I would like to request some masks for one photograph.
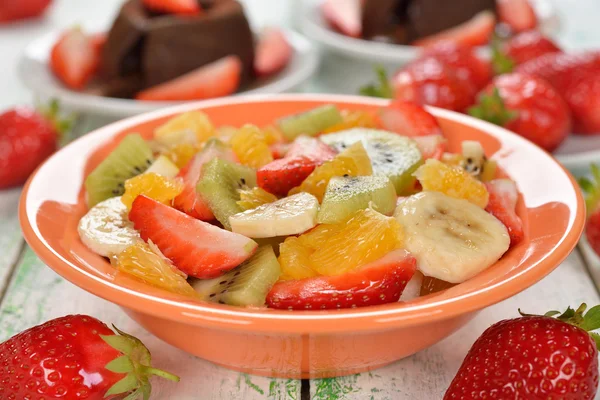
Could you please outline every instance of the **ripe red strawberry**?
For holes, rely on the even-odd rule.
[[[598,256],[600,256],[600,172],[600,168],[595,164],[591,164],[591,172],[592,180],[585,177],[579,179],[579,183],[586,195],[585,202],[586,202],[587,220],[585,230],[586,238],[589,244]]]
[[[152,240],[165,256],[171,260],[176,267],[185,273],[196,278],[205,279],[215,278],[234,268],[250,257],[256,251],[257,243],[242,235],[234,233],[191,217],[175,209],[142,195],[135,199],[128,217],[145,241]]]
[[[427,57],[410,64],[396,73],[391,82],[395,98],[423,105],[429,105],[461,112],[474,103],[476,91],[474,86],[471,82],[460,76],[454,70],[435,58]]]
[[[430,159],[435,159],[440,160],[447,148],[447,141],[445,137],[440,134],[435,135],[421,136],[411,138],[416,142],[424,160]]]
[[[41,16],[52,2],[52,0],[2,0],[0,3],[0,23],[14,21]]]
[[[490,82],[492,75],[492,70],[490,62],[479,57],[473,47],[462,45],[456,42],[450,41],[442,41],[426,49],[423,56],[432,56],[448,66],[455,69],[457,75],[469,81],[473,82],[477,89],[481,89]]]
[[[238,89],[240,81],[242,69],[242,65],[239,57],[231,55],[213,62],[172,80],[155,86],[140,92],[136,95],[136,99],[150,101],[176,101],[195,100],[226,96],[233,93]]]
[[[558,53],[549,53],[524,63],[518,66],[515,71],[539,76],[547,80],[560,91],[564,90],[574,78],[586,74],[590,71],[597,71],[600,66],[600,52],[568,53],[556,52]]]
[[[433,135],[441,135],[442,133],[437,120],[421,106],[417,104],[400,100],[394,100],[386,107],[381,108],[378,115],[379,123],[383,129],[398,133],[404,136],[415,137]]]
[[[512,247],[516,245],[524,238],[524,232],[522,222],[516,212],[516,208],[518,197],[518,191],[515,182],[509,179],[496,179],[485,183],[489,196],[489,201],[486,207],[486,211],[493,215],[505,225],[509,233]]]
[[[293,50],[284,33],[279,28],[270,28],[262,33],[257,43],[256,54],[254,62],[254,68],[258,76],[268,76],[280,71],[289,63],[293,54]]]
[[[362,307],[397,302],[408,282],[416,271],[416,259],[405,250],[399,249],[391,252],[380,259],[366,265],[359,269],[336,276],[327,276],[287,281],[281,281],[275,284],[267,296],[267,305],[272,308],[293,310],[320,309],[332,309]]]
[[[579,75],[573,77],[562,94],[570,108],[574,122],[573,131],[576,133],[590,135],[600,134],[600,67],[593,71],[583,72]]]
[[[269,146],[274,159],[279,159],[284,157],[288,151],[291,144],[287,143],[275,143]]]
[[[538,20],[535,12],[529,0],[497,0],[497,11],[500,21],[508,25],[513,32],[517,33],[536,28],[538,24]]]
[[[479,105],[470,109],[469,113],[473,116],[480,118],[504,127],[532,141],[548,151],[553,151],[566,139],[571,129],[571,124],[569,110],[563,99],[551,85],[542,79],[533,76],[517,73],[498,76],[491,85],[482,92]]]
[[[100,54],[97,50],[94,40],[83,32],[79,26],[65,31],[53,47],[51,53],[50,66],[55,75],[65,84],[70,88],[78,90],[84,88],[87,83],[91,80],[98,70],[100,63]]]
[[[466,22],[460,25],[427,37],[414,41],[413,45],[424,47],[429,47],[445,41],[454,41],[461,45],[470,46],[478,46],[487,44],[494,33],[496,23],[496,19],[493,13],[489,11],[482,11]]]
[[[139,340],[118,330],[116,334],[104,324],[93,317],[82,315],[71,315],[52,320],[27,330],[9,339],[0,345],[0,399],[62,399],[66,400],[114,398],[118,395],[128,395],[127,399],[146,398],[150,397],[151,387],[148,377],[154,375],[178,382],[179,378],[169,373],[150,367],[150,352]]]
[[[598,352],[597,348],[600,338],[597,334],[587,332],[599,328],[600,306],[593,307],[584,315],[586,305],[582,304],[576,312],[570,308],[563,314],[555,318],[560,312],[552,311],[542,316],[522,314],[522,317],[501,321],[488,328],[471,347],[458,372],[444,396],[444,400],[473,399],[529,399],[593,400],[598,387]]]
[[[361,4],[359,0],[326,0],[323,2],[322,9],[323,15],[326,21],[333,27],[345,35],[358,38],[362,33],[361,8]]]
[[[548,53],[562,52],[561,48],[553,41],[537,30],[531,30],[517,34],[506,42],[503,46],[503,52],[506,57],[516,65],[519,65]]]
[[[301,136],[296,139],[290,146],[284,158],[276,160],[260,168],[257,172],[257,183],[259,187],[273,194],[280,196],[286,196],[289,191],[293,188],[300,185],[312,172],[316,167],[333,158],[336,153],[327,145],[316,138]]]
[[[58,121],[58,104],[54,101],[47,110],[40,112],[28,107],[20,107],[7,111],[0,115],[0,189],[20,185],[24,183],[32,172],[48,157],[57,150],[60,134],[68,130],[70,123],[66,121]]]
[[[143,0],[144,6],[149,10],[156,13],[190,15],[198,15],[202,13],[202,10],[197,0]]]

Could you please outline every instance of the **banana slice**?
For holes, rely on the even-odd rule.
[[[267,238],[271,237],[293,235],[302,233],[314,227],[317,223],[317,216],[319,205],[317,198],[309,193],[303,192],[281,199],[272,203],[265,204],[253,209],[242,212],[229,217],[232,231],[246,236],[252,238]]]
[[[127,217],[128,211],[126,207],[121,201],[121,197],[114,197],[97,204],[81,219],[78,226],[78,230],[81,240],[89,249],[102,256],[107,257],[118,254],[129,246],[142,240],[138,232],[134,229],[132,224]]]
[[[155,173],[161,175],[165,177],[172,178],[176,177],[179,172],[179,169],[170,159],[163,155],[160,155],[144,173]]]
[[[419,269],[424,275],[434,277],[452,283],[461,283],[495,263],[509,249],[510,239],[506,227],[496,218],[479,207],[465,200],[452,198],[444,194],[432,191],[418,193],[401,202],[395,213],[396,220],[403,226],[406,235],[405,246],[417,259]]]

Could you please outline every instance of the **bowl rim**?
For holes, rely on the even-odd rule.
[[[450,299],[434,301],[418,305],[398,303],[399,307],[381,309],[370,307],[346,310],[320,311],[282,311],[266,309],[241,309],[175,301],[135,291],[121,286],[92,274],[63,258],[45,242],[34,227],[36,215],[30,216],[27,210],[29,190],[41,170],[61,156],[63,149],[54,154],[37,169],[24,186],[19,203],[19,217],[24,237],[33,250],[47,265],[64,278],[87,291],[125,308],[164,319],[182,323],[226,329],[258,332],[317,333],[347,332],[350,328],[353,332],[382,330],[440,321],[477,311],[517,294],[540,280],[557,267],[570,253],[576,245],[582,233],[585,221],[585,208],[582,194],[573,176],[550,155],[527,140],[498,126],[451,111],[427,107],[434,115],[482,130],[495,136],[508,136],[529,151],[535,151],[560,169],[569,180],[576,200],[576,206],[563,235],[553,250],[516,276],[504,278],[495,284]],[[271,95],[236,96],[179,105],[129,118],[107,125],[77,139],[66,147],[105,135],[113,135],[145,122],[195,109],[278,100],[285,102],[305,101],[350,103],[379,106],[387,105],[388,101],[357,96],[315,94],[285,94]]]

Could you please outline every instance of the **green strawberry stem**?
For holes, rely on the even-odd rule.
[[[148,379],[152,376],[156,376],[176,382],[180,380],[178,376],[151,366],[151,355],[147,347],[138,339],[120,330],[113,325],[113,329],[118,333],[114,335],[101,335],[101,338],[110,346],[121,353],[122,355],[108,363],[105,368],[112,372],[125,375],[124,377],[109,388],[104,397],[128,394],[123,400],[133,400],[142,396],[144,400],[148,400],[151,393],[151,385]]]
[[[518,113],[512,110],[507,109],[505,104],[497,88],[494,88],[493,92],[489,94],[484,93],[479,96],[479,103],[475,106],[469,108],[468,113],[473,117],[487,121],[500,126],[504,126],[518,116]]]
[[[39,112],[49,121],[54,125],[58,137],[58,141],[65,144],[68,140],[68,135],[73,127],[75,119],[75,115],[70,115],[66,117],[61,115],[60,102],[56,99],[52,99],[46,106],[37,102],[36,107]]]
[[[585,200],[587,213],[588,217],[595,212],[600,204],[600,168],[596,164],[592,164],[590,169],[593,181],[586,177],[579,178],[578,182],[582,189],[585,194]]]
[[[500,75],[512,72],[515,69],[516,65],[515,61],[502,51],[502,42],[500,38],[496,36],[492,39],[491,43],[492,57],[491,59],[494,72],[495,75]]]
[[[387,74],[386,70],[381,66],[375,66],[375,72],[377,76],[377,83],[367,85],[360,88],[359,93],[364,96],[386,98],[394,98],[393,89],[390,84]]]
[[[589,309],[586,314],[587,304],[583,303],[574,311],[570,306],[563,313],[555,310],[545,313],[544,316],[554,318],[587,331],[594,340],[598,349],[600,350],[600,335],[592,331],[600,329],[600,304]],[[520,316],[539,316],[537,315],[524,313],[519,309]]]

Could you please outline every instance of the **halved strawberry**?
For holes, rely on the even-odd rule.
[[[516,213],[516,206],[518,198],[518,191],[515,183],[509,179],[496,179],[485,183],[489,196],[489,200],[486,211],[493,215],[505,225],[508,230],[511,242],[511,246],[518,244],[524,237],[524,233],[522,221]]]
[[[404,249],[399,249],[393,251],[376,261],[372,262],[357,270],[336,276],[325,276],[298,280],[282,281],[276,283],[267,296],[267,305],[272,308],[298,310],[308,310],[350,308],[376,305],[394,302],[398,301],[407,283],[412,277],[416,270],[416,259]]]
[[[290,145],[289,143],[275,143],[269,146],[274,159],[280,159],[284,157],[287,153],[289,149]]]
[[[256,49],[256,55],[254,61],[254,68],[258,76],[265,76],[273,74],[283,69],[289,62],[293,54],[293,50],[284,33],[279,28],[271,28],[264,31],[259,38]]]
[[[447,148],[447,141],[445,137],[440,134],[435,135],[421,136],[411,138],[416,142],[424,160],[433,159],[440,160]]]
[[[420,105],[410,102],[399,100],[394,100],[386,107],[381,108],[378,115],[380,125],[386,130],[398,133],[404,136],[415,137],[433,135],[441,135],[442,133],[438,123],[436,119]]]
[[[100,55],[97,51],[91,38],[84,33],[80,28],[76,27],[63,33],[51,50],[50,66],[55,75],[64,83],[69,87],[75,89],[82,89],[89,82],[96,72],[100,64]]]
[[[361,4],[360,0],[326,0],[323,2],[322,9],[323,15],[327,22],[333,27],[338,30],[343,34],[352,37],[360,37],[362,33],[361,8]]]
[[[538,20],[535,12],[529,0],[497,0],[497,11],[500,21],[508,25],[514,33],[517,33],[536,28],[538,24]]]
[[[306,136],[300,136],[291,144],[285,156],[289,158],[300,156],[305,156],[315,161],[319,165],[326,161],[330,160],[335,157],[336,153],[331,147],[324,143],[319,139]]]
[[[179,172],[178,177],[183,178],[184,184],[184,190],[173,201],[173,206],[179,210],[195,218],[205,221],[210,221],[214,219],[214,216],[205,200],[197,193],[196,188],[204,164],[218,157],[231,161],[235,161],[235,156],[231,150],[220,145],[219,141],[209,142],[205,146],[202,152],[193,157],[187,165]]]
[[[193,218],[173,208],[142,195],[134,200],[129,218],[144,240],[150,240],[158,247],[165,257],[171,260],[178,269],[191,276],[202,279],[215,278],[234,268],[247,259],[254,253],[257,247],[257,243],[246,237]]]
[[[199,15],[203,11],[199,4],[199,1],[195,0],[143,0],[144,6],[151,11],[157,13],[188,15]]]
[[[496,25],[496,19],[494,15],[491,11],[482,11],[466,22],[460,25],[427,37],[415,41],[413,44],[417,46],[426,47],[432,46],[440,42],[450,40],[466,46],[477,46],[487,44],[492,36]]]
[[[136,99],[140,100],[155,101],[179,101],[203,99],[225,96],[234,93],[239,86],[241,76],[242,66],[241,60],[237,56],[231,55],[213,62],[172,80],[155,86],[140,92],[136,95]]]
[[[304,156],[298,156],[294,157],[287,157],[276,160],[260,168],[257,172],[257,182],[258,186],[270,193],[280,196],[286,196],[291,189],[301,184],[313,171],[317,165],[311,158]]]

